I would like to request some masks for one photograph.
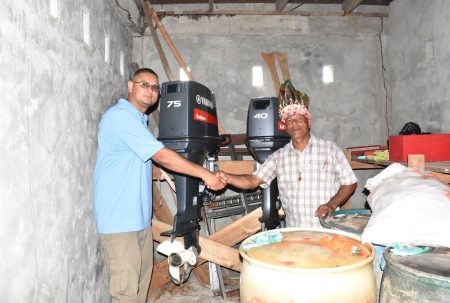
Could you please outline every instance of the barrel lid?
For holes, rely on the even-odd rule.
[[[441,276],[442,277],[450,277],[450,248],[442,248],[436,247],[430,249],[426,252],[412,255],[404,256],[398,256],[392,255],[392,248],[387,252],[388,260],[389,264],[395,262],[399,264],[403,265],[409,268],[414,271]]]
[[[361,235],[369,220],[372,212],[368,209],[347,209],[345,210],[340,210],[333,212],[332,217],[326,217],[320,218],[320,222],[323,227],[338,230],[349,232],[354,234]]]

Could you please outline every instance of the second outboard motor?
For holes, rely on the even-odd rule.
[[[291,140],[285,129],[285,124],[281,122],[278,113],[278,103],[276,97],[268,97],[266,98],[256,98],[251,100],[248,111],[247,122],[247,140],[246,144],[249,151],[258,163],[262,163],[274,152],[285,145]],[[263,225],[263,229],[273,229],[280,224],[280,220],[278,212],[280,205],[278,198],[278,189],[276,179],[274,179],[268,188],[263,189],[263,197],[262,206],[263,214],[260,220]]]
[[[205,85],[192,81],[173,81],[163,83],[161,91],[160,112],[159,140],[167,147],[175,151],[191,161],[200,165],[204,164],[207,157],[215,157],[219,150],[220,144],[215,99],[214,95]],[[174,174],[177,200],[177,212],[174,217],[173,230],[163,233],[172,237],[169,243],[161,243],[157,250],[169,257],[169,273],[172,281],[178,284],[186,281],[190,272],[185,269],[184,279],[179,278],[179,266],[184,265],[195,265],[200,249],[198,235],[200,228],[199,222],[201,218],[201,208],[210,197],[207,191],[200,192],[200,180],[183,175]],[[173,241],[178,236],[183,236],[185,250]]]

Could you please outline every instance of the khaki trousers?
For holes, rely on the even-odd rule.
[[[153,261],[153,241],[151,227],[141,231],[111,234],[100,234],[100,240],[104,253],[106,263],[110,277],[110,290],[111,298],[113,303],[145,303],[147,300],[147,294],[152,273]]]

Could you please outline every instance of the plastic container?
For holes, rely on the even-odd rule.
[[[267,231],[251,236],[240,245],[240,253],[243,259],[240,281],[240,300],[245,303],[256,302],[300,302],[307,303],[344,302],[348,303],[355,302],[376,302],[376,287],[372,267],[372,263],[375,256],[373,245],[369,243],[361,244],[359,236],[349,233],[335,230],[286,228],[278,230],[283,234],[283,240],[293,233],[299,238],[293,242],[302,243],[303,239],[307,240],[311,239],[308,234],[327,237],[342,236],[362,245],[367,253],[364,258],[360,259],[354,263],[336,267],[310,268],[304,268],[276,265],[251,257],[251,250],[244,251],[244,246],[258,237],[274,231]],[[321,258],[319,254],[314,257]],[[281,251],[280,255],[285,253]]]

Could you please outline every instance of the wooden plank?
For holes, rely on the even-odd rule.
[[[205,10],[160,10],[156,12],[157,15],[162,17],[169,16],[208,16],[212,15],[217,16],[223,15],[227,16],[248,15],[272,15],[295,16],[344,16],[342,11],[337,12],[329,11],[283,11],[281,12],[265,10],[215,10],[212,12]],[[346,15],[347,16],[370,17],[388,17],[388,13],[382,12],[365,13],[361,12],[353,12]]]
[[[275,91],[275,94],[278,95],[280,86],[280,81],[278,75],[278,74],[275,63],[276,55],[275,53],[266,53],[262,52],[261,55],[269,70],[273,83]]]
[[[174,56],[176,60],[182,69],[183,69],[187,76],[189,80],[193,80],[193,78],[186,65],[184,61],[168,34],[161,22],[159,18],[154,11],[149,1],[145,1],[143,0],[143,5],[145,13],[153,19],[157,26],[160,31],[160,32]]]
[[[232,246],[240,242],[246,238],[261,230],[261,224],[258,219],[258,218],[262,216],[262,212],[261,208],[259,208],[228,225],[215,233],[209,236],[208,239],[228,246]],[[157,264],[154,267],[150,288],[153,289],[158,288],[170,281],[170,277],[168,275],[168,265],[167,261],[162,261]],[[203,264],[206,260],[199,260],[199,265]]]
[[[439,162],[424,162],[424,170],[430,172],[434,176],[445,183],[450,183],[450,161],[443,161]],[[350,151],[346,150],[345,153],[347,160],[349,160],[352,169],[382,169],[386,167],[395,162],[387,161],[378,161],[378,162],[371,160],[352,160],[351,157]],[[407,164],[400,162],[396,162],[405,165]]]
[[[175,77],[174,77],[169,65],[163,49],[155,29],[154,26],[152,19],[147,13],[146,15],[148,23],[149,21],[149,26],[153,40],[159,56],[168,80],[171,81],[175,80]]]
[[[440,180],[445,183],[450,183],[450,174],[446,174],[434,172],[431,172],[432,175],[436,177]]]
[[[184,61],[164,27],[161,22],[158,16],[154,11],[149,1],[142,0],[143,4],[144,10],[147,16],[151,17],[156,24],[160,32],[179,65],[184,71],[187,76],[189,80],[194,80]],[[219,121],[218,125],[219,133],[222,134],[226,134],[226,130],[223,127]]]
[[[283,78],[285,81],[291,79],[288,67],[287,58],[287,53],[276,52],[276,57],[278,61],[282,72]]]
[[[423,154],[419,155],[408,154],[408,167],[421,171],[423,171],[425,167],[425,157]]]
[[[288,3],[290,1],[288,0],[277,0],[276,3],[276,11],[279,12],[283,11]]]
[[[255,168],[255,161],[253,160],[220,160],[216,162],[218,166],[219,170],[221,170],[228,173],[239,174],[251,174],[254,172]]]
[[[203,237],[199,237],[199,243],[201,250],[199,257],[203,259],[236,271],[240,271],[241,265],[239,254],[238,250],[225,245]],[[153,239],[158,242],[162,242],[169,239],[168,237],[162,236],[159,234],[172,229],[172,226],[164,223],[160,221],[153,219],[152,222],[152,227]],[[180,237],[175,239],[183,244],[183,238]]]
[[[156,218],[160,221],[171,225],[173,224],[173,215],[170,210],[166,202],[161,193],[159,188],[155,182],[154,181],[152,186],[153,192],[153,198],[152,202],[153,206],[153,213]]]
[[[193,273],[195,274],[197,278],[202,284],[206,285],[210,285],[210,280],[209,269],[206,267],[202,266],[198,266],[193,269]]]
[[[208,239],[227,245],[231,246],[236,244],[240,242],[244,239],[248,237],[261,230],[261,223],[258,219],[262,216],[262,208],[258,208],[253,211],[221,229],[215,233],[209,236]]]
[[[349,161],[351,168],[355,170],[360,169],[376,169],[383,168],[383,166],[379,166],[374,164],[368,163],[364,163],[356,161],[353,161],[351,157],[351,151],[350,151],[346,149],[344,152],[345,155],[347,160]]]
[[[342,9],[344,13],[344,15],[346,15],[352,12],[358,6],[364,1],[362,0],[344,0],[344,1],[342,5]]]
[[[357,162],[359,161],[352,161],[354,160],[350,161],[350,165],[352,169],[356,170],[363,169],[380,169],[384,168],[384,166],[367,163]]]

